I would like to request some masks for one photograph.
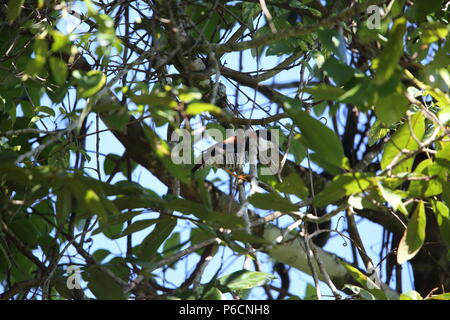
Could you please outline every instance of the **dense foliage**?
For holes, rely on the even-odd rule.
[[[59,1],[53,0],[0,0],[0,299],[189,299],[247,298],[254,287],[262,287],[258,298],[321,298],[325,286],[336,299],[446,299],[450,290],[449,246],[450,242],[450,126],[450,53],[449,0],[389,0],[296,1],[110,0]],[[171,134],[181,127],[187,130],[245,128],[279,129],[282,170],[275,176],[260,175],[237,181],[233,176],[208,168],[191,175],[191,165],[173,163]],[[358,221],[369,221],[383,228],[382,249],[378,258],[367,250],[367,234],[362,232]],[[331,234],[347,240],[352,251],[353,261],[322,248]],[[289,287],[292,273],[299,270],[313,277],[304,295]],[[242,271],[223,273],[220,255],[238,256]],[[402,290],[402,266],[411,265],[415,292]],[[115,239],[122,240],[123,254],[112,253]],[[100,240],[109,245],[96,251],[90,248]],[[150,184],[138,179],[144,173],[154,178]],[[346,217],[338,229],[336,216]],[[85,282],[77,287],[78,271]]]

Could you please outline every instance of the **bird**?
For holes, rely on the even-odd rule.
[[[267,153],[271,151],[271,155],[278,156],[278,146],[276,137],[271,131],[263,129],[254,131],[250,130],[246,132],[242,129],[238,129],[234,135],[210,147],[201,154],[195,161],[196,165],[191,170],[192,174],[198,170],[205,167],[212,167],[221,168],[236,177],[241,179],[245,179],[246,175],[237,175],[231,171],[241,172],[246,163],[257,164],[252,161],[264,164],[271,164],[277,160],[270,157]]]

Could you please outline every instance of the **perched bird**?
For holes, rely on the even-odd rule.
[[[279,155],[277,140],[273,133],[268,130],[245,131],[241,129],[237,131],[236,135],[230,137],[210,147],[202,153],[202,155],[195,160],[196,165],[192,169],[192,173],[202,168],[210,166],[211,167],[221,168],[233,175],[240,178],[243,176],[238,176],[229,170],[234,170],[238,172],[242,172],[243,166],[247,163],[268,165],[272,166],[277,164]]]

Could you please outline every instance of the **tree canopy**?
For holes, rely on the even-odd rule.
[[[391,0],[293,1],[271,0],[214,1],[192,0],[88,0],[82,1],[32,0],[0,1],[0,299],[245,299],[256,293],[260,299],[322,299],[327,289],[334,299],[448,299],[450,288],[450,184],[450,71],[449,0]],[[269,176],[250,166],[249,176],[237,178],[224,171],[207,167],[192,174],[192,164],[174,162],[175,135],[186,131],[191,159],[215,139],[207,136],[199,145],[192,138],[213,128],[220,133],[237,129],[274,129],[279,135],[279,171]],[[378,255],[368,248],[371,229],[361,227],[362,222],[381,229]],[[294,271],[312,277],[303,293],[292,286]],[[325,246],[329,238],[348,244],[350,258],[337,246]],[[225,266],[234,256],[239,267],[229,272]],[[404,277],[411,277],[412,290],[403,289]],[[120,254],[112,249],[119,243]]]

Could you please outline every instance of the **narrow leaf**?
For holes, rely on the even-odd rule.
[[[420,200],[412,216],[409,221],[408,225],[399,244],[397,255],[397,263],[401,264],[411,259],[418,253],[422,246],[424,242],[425,238],[426,218],[424,204],[422,200]]]
[[[56,218],[59,225],[63,225],[67,220],[69,216],[72,206],[72,197],[69,189],[65,187],[63,187],[58,193],[57,191],[56,210]]]
[[[187,115],[196,115],[201,113],[208,112],[216,114],[220,114],[222,113],[222,109],[214,105],[207,103],[203,103],[197,102],[199,103],[192,103],[187,107],[186,112]]]
[[[334,203],[335,201],[340,200],[346,196],[351,195],[357,194],[367,190],[367,189],[376,185],[376,179],[373,174],[356,172],[354,173],[348,173],[340,175],[336,177],[330,182],[326,186],[324,190],[317,194],[313,201],[317,207],[322,207],[328,204]]]
[[[138,250],[138,254],[141,259],[147,260],[151,260],[154,256],[158,249],[161,245],[167,238],[173,230],[177,223],[177,219],[171,218],[166,218],[159,222],[158,223],[153,230],[143,241]]]
[[[333,131],[320,121],[312,117],[307,113],[301,110],[296,102],[297,101],[290,101],[285,104],[284,109],[300,129],[302,134],[301,141],[309,148],[315,151],[318,157],[320,157],[322,161],[326,162],[335,167],[340,168],[344,166],[344,154],[342,144],[338,137]],[[297,105],[295,106],[291,105],[290,102]]]
[[[276,210],[284,212],[297,211],[298,207],[291,203],[288,199],[282,198],[279,194],[271,193],[256,193],[248,198],[249,202],[254,206],[261,209],[268,210]]]
[[[263,285],[277,278],[270,274],[262,272],[256,272],[245,270],[241,270],[222,277],[218,279],[219,284],[222,286],[228,287],[229,289],[234,291],[237,290],[241,290],[248,289]]]
[[[418,144],[412,135],[413,133],[419,141],[423,138],[425,131],[425,125],[424,118],[421,112],[418,112],[410,118],[411,124],[404,123],[392,137],[386,145],[383,154],[381,162],[381,168],[386,169],[396,159],[400,160],[399,154],[403,150],[415,150],[418,146]],[[395,166],[392,171],[392,173],[409,172],[411,171],[414,158],[412,157]],[[413,129],[411,133],[410,127]]]

